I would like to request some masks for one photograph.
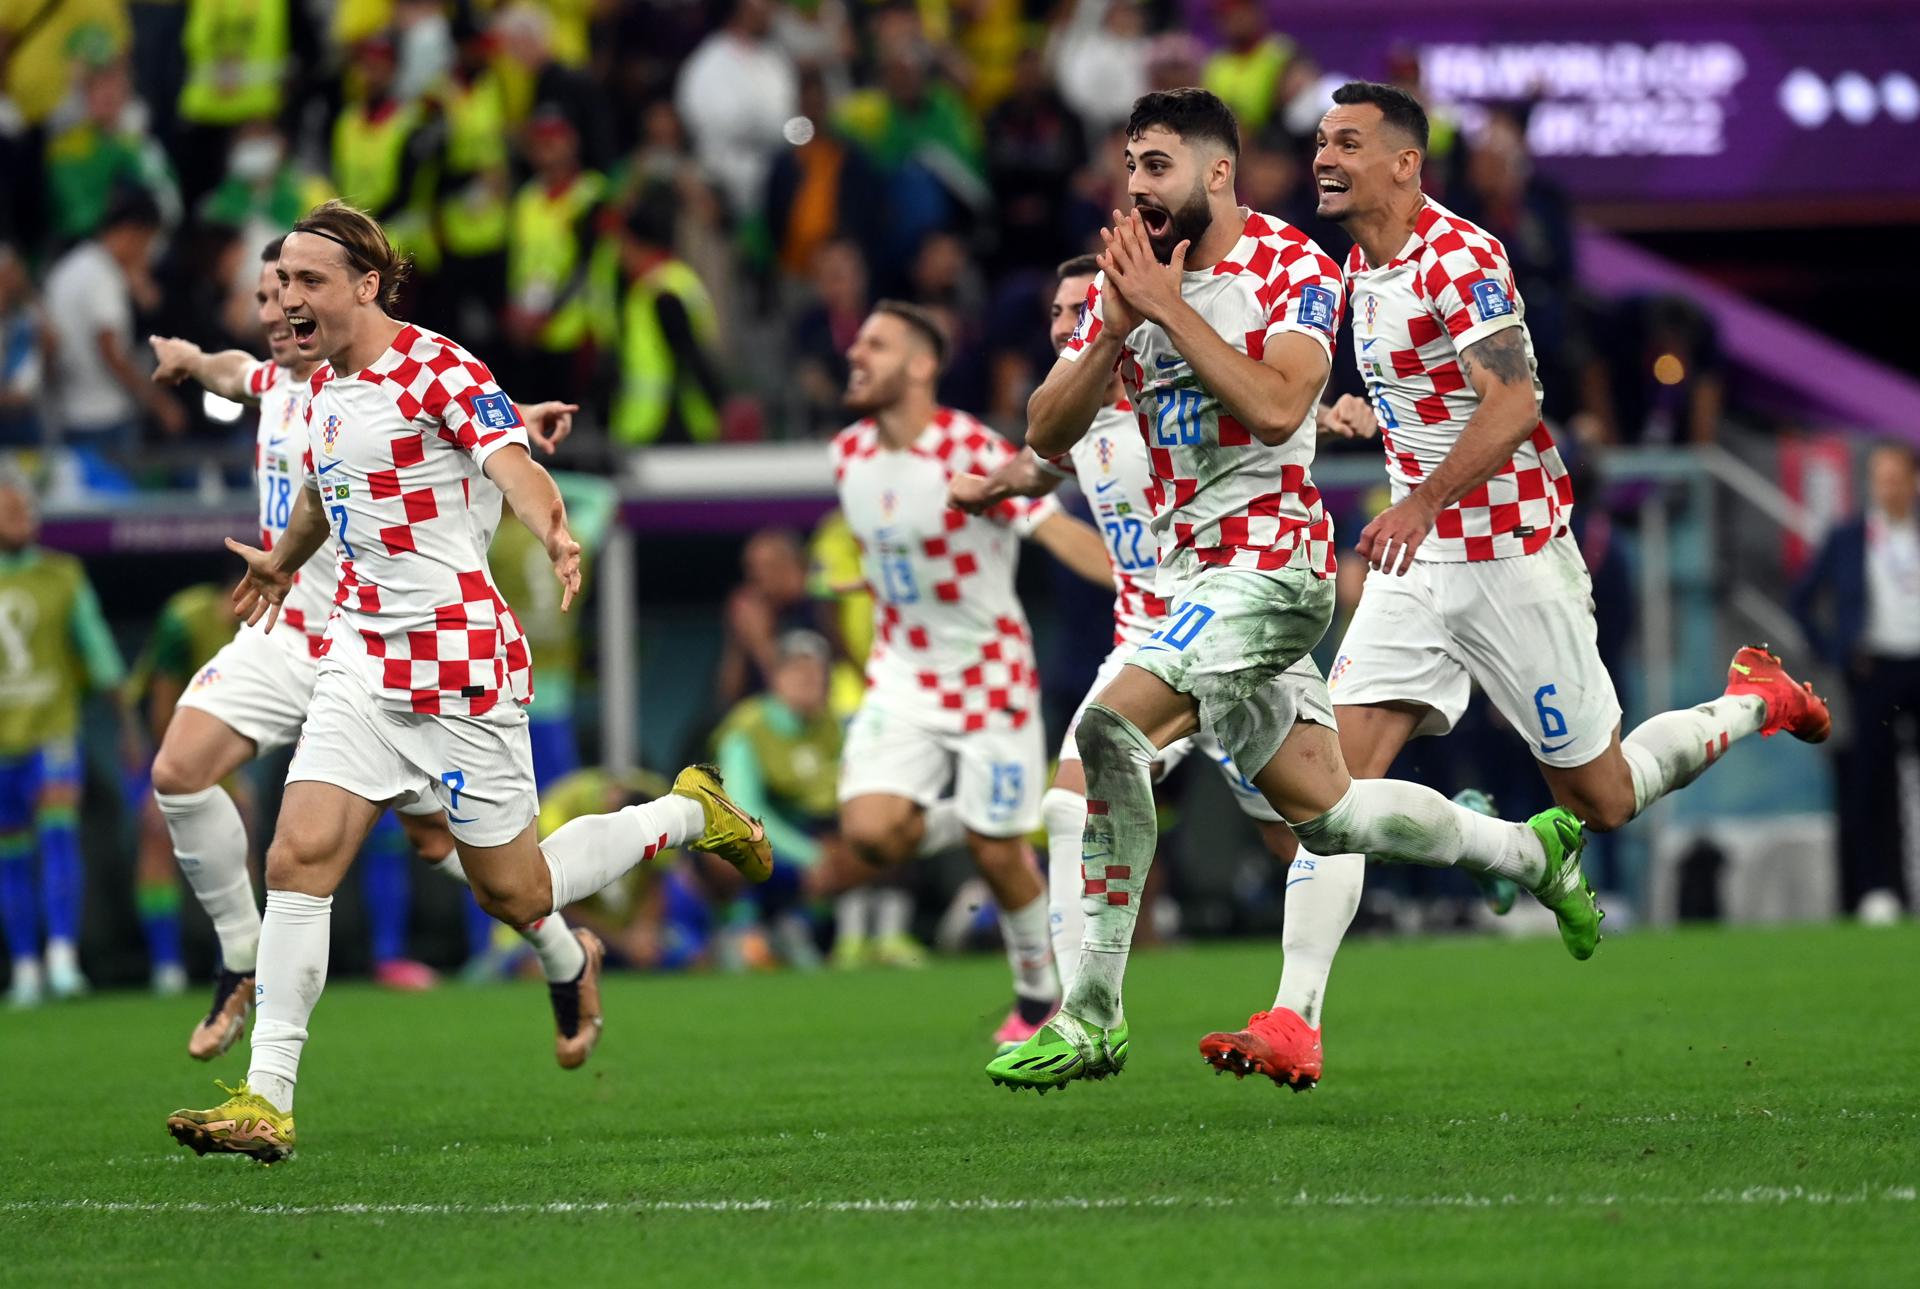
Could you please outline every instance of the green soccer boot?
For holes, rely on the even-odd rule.
[[[1556,916],[1563,942],[1574,959],[1584,961],[1592,956],[1600,939],[1600,924],[1605,915],[1598,905],[1596,896],[1580,865],[1586,837],[1581,822],[1569,812],[1557,806],[1533,817],[1527,824],[1542,841],[1546,854],[1546,873],[1531,893]]]
[[[992,1082],[1015,1091],[1029,1087],[1042,1095],[1079,1078],[1096,1080],[1119,1074],[1126,1063],[1130,1033],[1125,1019],[1108,1031],[1062,1010],[1022,1044],[996,1057],[985,1069]]]

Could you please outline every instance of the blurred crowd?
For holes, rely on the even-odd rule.
[[[416,264],[401,311],[475,349],[522,398],[567,397],[587,405],[585,443],[603,447],[825,435],[842,423],[843,353],[870,300],[888,295],[935,309],[955,338],[941,397],[1017,437],[1027,394],[1051,361],[1042,317],[1056,262],[1090,247],[1124,194],[1121,127],[1134,96],[1148,89],[1203,82],[1233,104],[1242,125],[1241,200],[1302,225],[1337,258],[1347,239],[1317,218],[1306,163],[1331,76],[1254,1],[1018,0],[175,0],[77,0],[54,6],[13,6],[0,31],[0,445],[60,444],[125,462],[128,449],[244,443],[235,411],[195,404],[146,382],[148,332],[182,336],[211,349],[260,345],[249,302],[257,248],[321,198],[336,194],[379,215]],[[1570,203],[1529,161],[1524,104],[1477,113],[1470,136],[1445,103],[1429,103],[1436,124],[1427,189],[1503,238],[1524,288],[1552,418],[1600,441],[1688,442],[1712,436],[1723,399],[1712,322],[1689,302],[1666,297],[1597,301],[1579,291]],[[1420,93],[1418,62],[1396,54],[1390,77]],[[178,475],[151,472],[133,483],[178,484]]]

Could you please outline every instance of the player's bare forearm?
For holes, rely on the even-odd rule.
[[[1024,452],[984,477],[968,474],[956,475],[949,483],[949,504],[968,513],[980,514],[1013,497],[1038,497],[1048,495],[1057,488],[1061,478],[1044,469],[1030,453]]]
[[[1515,450],[1531,436],[1540,419],[1521,327],[1509,327],[1471,346],[1461,354],[1461,371],[1480,398],[1479,404],[1451,451],[1418,491],[1435,515],[1484,483],[1510,461]]]
[[[1089,582],[1109,589],[1113,587],[1112,569],[1105,546],[1098,534],[1090,525],[1070,515],[1055,512],[1033,529],[1033,538],[1069,569]]]
[[[564,501],[552,476],[531,457],[525,448],[515,443],[491,454],[482,469],[500,489],[510,509],[543,544],[563,589],[561,611],[567,611],[581,584],[580,562],[581,548],[569,531]]]
[[[1324,387],[1329,363],[1318,343],[1298,333],[1284,333],[1274,337],[1262,359],[1256,360],[1229,345],[1202,316],[1183,301],[1169,311],[1162,324],[1176,350],[1192,367],[1195,377],[1250,434],[1268,446],[1286,442],[1307,419]]]
[[[285,532],[269,554],[272,568],[291,574],[299,570],[323,545],[330,531],[330,525],[317,490],[302,486],[298,491]]]
[[[1027,445],[1043,457],[1054,457],[1066,452],[1083,437],[1108,398],[1113,369],[1121,353],[1121,338],[1105,327],[1074,360],[1058,359],[1027,405],[1028,426]]]

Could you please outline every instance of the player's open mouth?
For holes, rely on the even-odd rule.
[[[1350,190],[1350,185],[1344,180],[1331,176],[1321,176],[1318,180],[1319,190],[1323,193],[1343,193]]]
[[[1148,234],[1152,237],[1161,237],[1167,233],[1171,225],[1171,213],[1161,207],[1141,204],[1137,204],[1136,209]]]
[[[289,314],[287,318],[289,333],[297,345],[304,348],[312,341],[318,325],[313,319],[300,315]]]

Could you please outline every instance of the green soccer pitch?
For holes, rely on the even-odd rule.
[[[1236,1026],[1271,997],[1279,949],[1259,943],[1142,952],[1128,981],[1134,1051],[1123,1077],[1039,1098],[992,1087],[981,1072],[1005,995],[1005,965],[984,957],[912,973],[614,979],[604,1043],[582,1072],[554,1069],[544,990],[536,982],[398,996],[351,983],[330,989],[316,1012],[298,1103],[299,1154],[281,1166],[190,1155],[162,1127],[168,1110],[220,1101],[209,1076],[242,1077],[243,1052],[205,1070],[184,1056],[194,1004],[122,994],[0,1019],[0,1283],[672,1284],[1111,1285],[1860,1284],[1906,1280],[1920,1263],[1920,927],[1640,933],[1608,940],[1592,963],[1574,964],[1553,940],[1362,941],[1345,950],[1332,985],[1326,1081],[1309,1095],[1213,1075],[1195,1049],[1207,1029]]]

